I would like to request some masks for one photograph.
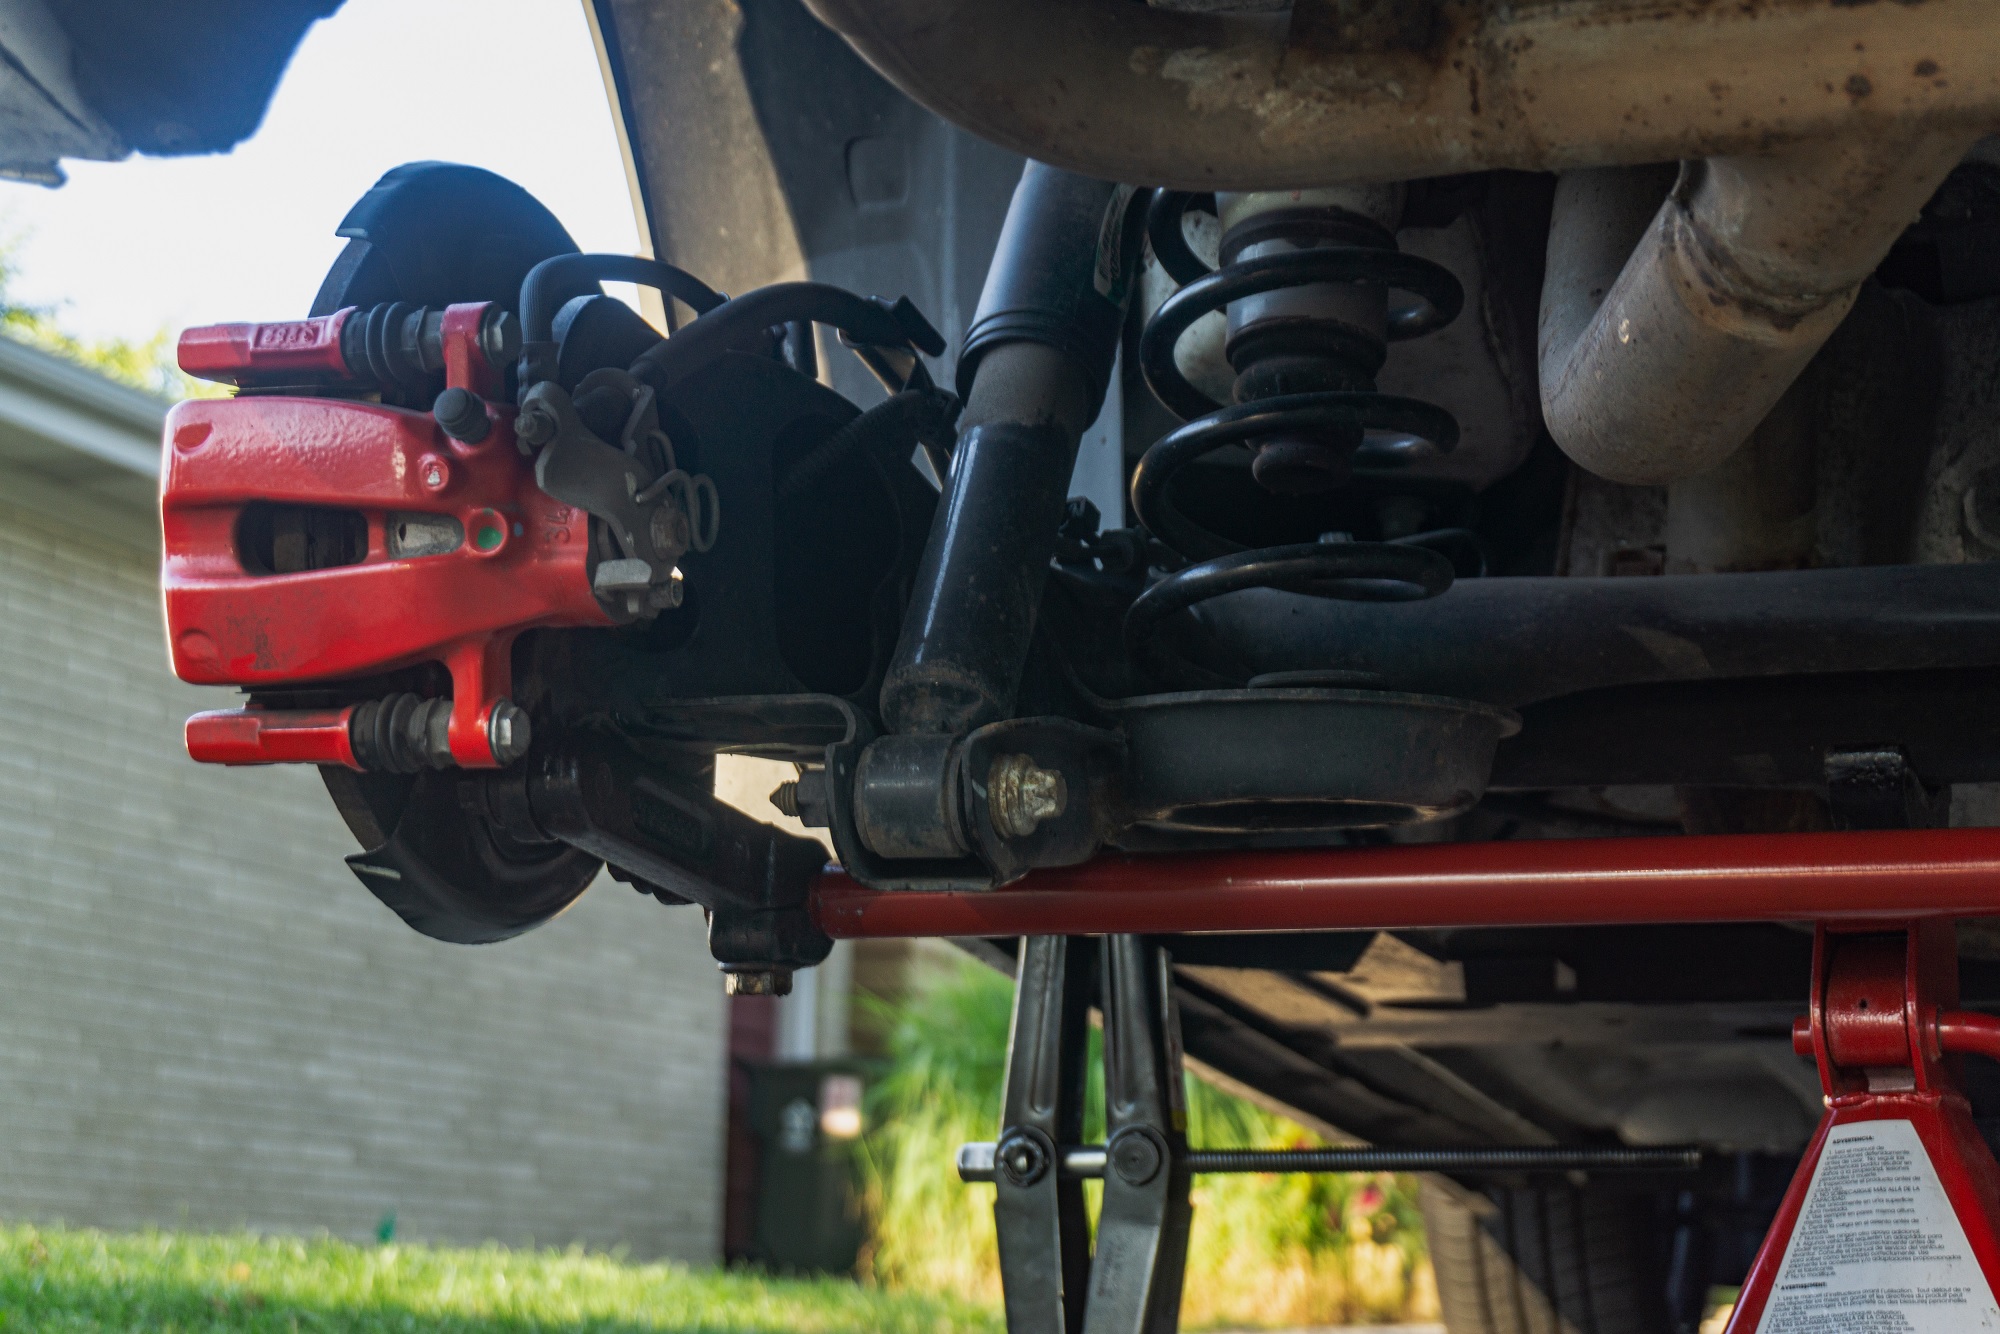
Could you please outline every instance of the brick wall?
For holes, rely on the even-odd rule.
[[[629,1246],[635,1255],[714,1259],[720,1242],[725,1023],[722,996],[696,909],[663,907],[606,878],[563,917],[518,940],[485,948],[444,945],[413,934],[371,897],[339,860],[355,847],[310,769],[225,770],[190,764],[179,747],[185,715],[229,697],[180,685],[166,668],[149,534],[142,518],[70,523],[35,501],[32,480],[0,476],[0,1218],[371,1235],[388,1212],[408,1238]]]

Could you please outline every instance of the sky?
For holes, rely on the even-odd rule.
[[[436,159],[482,166],[518,182],[550,208],[584,249],[633,253],[640,244],[609,104],[580,0],[352,0],[309,31],[278,87],[259,131],[226,155],[64,163],[70,182],[55,189],[0,180],[0,236],[12,236],[19,271],[10,291],[15,301],[56,307],[58,323],[80,337],[142,339],[200,323],[301,319],[344,241],[332,234],[341,217],[384,171],[407,160]]]

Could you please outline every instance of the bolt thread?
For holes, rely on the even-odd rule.
[[[796,819],[799,815],[798,793],[800,784],[797,780],[788,780],[781,783],[769,796],[770,804],[784,815]]]
[[[1189,1169],[1197,1174],[1372,1171],[1437,1172],[1689,1171],[1700,1166],[1701,1153],[1694,1149],[1556,1148],[1488,1148],[1463,1150],[1341,1149],[1294,1150],[1192,1150],[1188,1155]]]
[[[1538,1148],[1407,1149],[1333,1148],[1303,1150],[1196,1149],[1185,1152],[1185,1168],[1193,1174],[1266,1173],[1429,1172],[1471,1174],[1599,1172],[1679,1173],[1698,1171],[1704,1162],[1699,1148]],[[991,1181],[1009,1169],[1005,1151],[1021,1143],[1020,1132],[1012,1132],[998,1144],[971,1144],[959,1150],[959,1175],[965,1181]],[[1083,1145],[1062,1148],[1055,1157],[1064,1179],[1098,1179],[1119,1168],[1115,1146]]]

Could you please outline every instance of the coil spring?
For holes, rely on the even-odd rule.
[[[1169,499],[1169,483],[1184,467],[1217,450],[1242,444],[1260,451],[1253,472],[1272,491],[1308,489],[1283,483],[1302,469],[1335,478],[1354,468],[1378,473],[1453,449],[1460,433],[1452,414],[1429,402],[1378,392],[1374,381],[1390,342],[1422,336],[1448,324],[1463,307],[1463,288],[1448,269],[1398,250],[1392,233],[1367,219],[1333,210],[1272,214],[1226,238],[1219,268],[1212,270],[1188,247],[1182,223],[1191,205],[1213,209],[1212,197],[1160,189],[1149,206],[1148,233],[1156,259],[1181,286],[1148,321],[1139,343],[1141,369],[1156,396],[1187,423],[1154,443],[1131,478],[1131,504],[1145,530],[1192,564],[1154,584],[1133,603],[1125,621],[1125,639],[1134,656],[1157,668],[1163,664],[1153,634],[1165,619],[1211,597],[1253,587],[1347,600],[1404,601],[1437,596],[1453,582],[1453,563],[1433,546],[1471,537],[1455,529],[1382,543],[1326,541],[1249,549],[1188,519]],[[1390,308],[1381,331],[1333,317],[1284,319],[1229,346],[1235,403],[1223,404],[1194,385],[1176,364],[1176,346],[1198,319],[1249,298],[1323,285],[1370,286],[1415,298]],[[1242,258],[1242,253],[1275,239],[1309,246]]]

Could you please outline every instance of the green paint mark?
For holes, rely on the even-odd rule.
[[[475,535],[475,544],[481,551],[491,551],[498,547],[504,539],[504,534],[497,527],[487,526],[479,529]]]

